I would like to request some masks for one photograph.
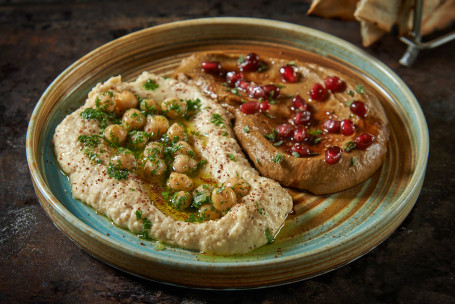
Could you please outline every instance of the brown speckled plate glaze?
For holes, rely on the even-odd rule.
[[[27,133],[27,157],[37,195],[43,207],[57,227],[78,245],[99,259],[121,270],[146,278],[166,283],[199,288],[226,289],[255,288],[289,283],[318,275],[337,268],[358,258],[372,249],[388,237],[401,223],[415,204],[423,182],[429,149],[428,129],[424,117],[416,99],[404,83],[387,67],[361,50],[342,40],[316,30],[281,22],[247,18],[210,18],[171,23],[143,30],[118,39],[99,48],[80,59],[64,71],[46,90],[34,110]],[[88,92],[95,84],[120,73],[126,81],[146,70],[163,75],[171,74],[183,58],[194,52],[212,50],[247,53],[253,50],[261,55],[270,55],[316,62],[343,70],[353,75],[368,88],[376,91],[384,106],[390,122],[391,134],[388,154],[382,167],[364,183],[341,193],[319,197],[304,193],[293,193],[296,200],[295,213],[290,215],[274,243],[242,256],[210,256],[170,246],[161,247],[154,241],[144,241],[129,232],[114,226],[106,219],[84,204],[72,198],[67,178],[61,173],[53,155],[51,139],[56,126],[65,116],[83,103]]]

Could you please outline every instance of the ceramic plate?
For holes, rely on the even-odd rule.
[[[46,90],[36,106],[29,124],[27,136],[27,157],[37,195],[43,207],[57,227],[78,245],[99,259],[121,270],[146,278],[166,283],[192,287],[218,289],[236,289],[272,286],[309,278],[337,268],[358,258],[372,249],[388,237],[401,223],[415,204],[423,182],[429,147],[428,129],[419,104],[405,84],[387,67],[361,50],[340,39],[316,30],[282,22],[245,18],[210,18],[171,23],[143,30],[118,39],[91,52],[66,69]],[[67,178],[60,171],[53,153],[51,139],[56,126],[66,115],[80,106],[91,88],[97,83],[120,73],[124,80],[132,79],[145,69],[163,75],[172,72],[183,58],[194,52],[221,49],[231,51],[264,50],[324,58],[327,64],[351,69],[380,95],[391,125],[391,138],[386,159],[379,171],[364,183],[354,188],[334,195],[319,197],[303,194],[275,242],[245,255],[228,257],[207,255],[168,246],[163,250],[152,241],[145,241],[118,227],[86,205],[72,198]]]

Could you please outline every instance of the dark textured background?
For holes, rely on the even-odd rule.
[[[40,96],[53,79],[74,61],[90,51],[116,38],[140,29],[176,20],[213,16],[244,16],[281,20],[315,28],[342,38],[360,47],[359,24],[305,16],[309,5],[304,1],[193,1],[181,2],[176,0],[156,1],[20,1],[0,1],[0,266],[0,302],[53,302],[76,303],[84,302],[169,303],[455,303],[455,211],[453,195],[455,195],[455,76],[455,42],[421,54],[413,68],[402,67],[397,63],[406,48],[396,37],[388,36],[366,51],[381,60],[398,74],[415,94],[425,113],[430,131],[431,148],[425,182],[416,206],[404,222],[390,238],[367,255],[340,269],[316,278],[284,286],[259,290],[235,292],[221,292],[201,291],[168,286],[140,279],[116,270],[96,260],[80,249],[53,225],[39,204],[34,192],[25,156],[25,140],[27,124],[33,109]]]

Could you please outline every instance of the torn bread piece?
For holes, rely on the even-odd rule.
[[[339,18],[343,20],[350,21],[356,21],[356,18],[354,16],[354,12],[356,8],[358,0],[339,0],[341,1],[333,0],[316,0],[312,2],[312,3],[310,8],[307,13],[309,15],[314,15],[326,18]]]

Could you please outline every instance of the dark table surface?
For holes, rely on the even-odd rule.
[[[25,140],[28,121],[39,97],[56,76],[77,59],[92,50],[123,35],[148,27],[172,21],[203,17],[230,16],[257,17],[285,21],[319,29],[361,46],[359,24],[306,16],[309,5],[304,1],[189,1],[185,3],[177,0],[155,1],[0,1],[0,290],[0,302],[52,302],[75,303],[85,302],[168,303],[455,303],[455,205],[452,197],[455,193],[455,42],[421,53],[413,67],[407,68],[397,63],[406,48],[396,37],[389,35],[366,51],[383,62],[398,74],[410,88],[420,102],[430,130],[430,152],[425,182],[416,205],[407,218],[391,237],[365,256],[339,269],[312,279],[279,287],[247,291],[202,291],[169,286],[134,277],[112,268],[95,259],[79,248],[54,226],[40,205],[35,194],[25,156]]]

